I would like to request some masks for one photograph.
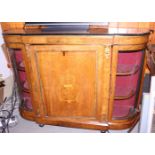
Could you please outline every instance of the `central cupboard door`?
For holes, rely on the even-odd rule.
[[[72,45],[30,45],[29,49],[32,68],[31,77],[33,78],[32,83],[32,87],[35,87],[36,92],[34,92],[33,97],[38,98],[36,107],[47,117],[66,117],[89,118],[102,119],[106,115],[107,111],[106,107],[108,98],[104,92],[105,85],[104,84],[104,79],[106,79],[106,83],[108,81],[104,74],[104,59],[106,59],[104,53],[104,46]]]

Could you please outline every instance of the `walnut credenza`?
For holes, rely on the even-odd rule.
[[[39,124],[45,124],[92,129],[100,130],[119,129],[125,129],[133,127],[139,119],[140,115],[140,107],[145,65],[145,50],[148,40],[148,33],[120,34],[82,34],[62,34],[41,34],[17,32],[11,33],[13,32],[4,33],[4,38],[7,46],[16,65],[15,70],[21,98],[20,112],[22,117],[29,120],[37,122]]]

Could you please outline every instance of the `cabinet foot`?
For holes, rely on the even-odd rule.
[[[109,130],[102,130],[99,132],[104,133],[110,133]]]
[[[39,124],[39,127],[44,127],[44,124]]]

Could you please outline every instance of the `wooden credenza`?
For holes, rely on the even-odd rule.
[[[36,33],[19,31],[13,32],[9,31],[4,33],[4,38],[13,60],[15,63],[15,67],[16,77],[18,82],[21,99],[20,114],[26,119],[34,121],[40,124],[47,124],[83,128],[102,130],[131,128],[136,124],[139,119],[140,113],[140,106],[144,74],[145,64],[145,50],[148,40],[149,32],[125,34],[96,33],[78,34],[54,34]]]

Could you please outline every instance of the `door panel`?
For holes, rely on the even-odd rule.
[[[109,111],[110,111],[109,116],[109,120],[116,121],[125,121],[130,118],[134,116],[139,109],[138,107],[140,102],[140,91],[142,88],[141,81],[143,76],[140,75],[142,75],[144,56],[144,51],[143,47],[139,47],[138,45],[134,45],[122,46],[124,45],[118,46],[117,45],[113,47],[112,64],[111,88],[110,108]]]
[[[34,62],[32,67],[34,71],[32,74],[37,74],[38,88],[39,89],[38,94],[41,98],[41,105],[43,102],[44,111],[46,116],[61,117],[91,117],[95,118],[97,114],[98,110],[97,111],[97,106],[101,107],[101,103],[97,103],[97,95],[98,91],[102,91],[100,87],[97,87],[98,69],[103,69],[102,62],[98,63],[98,56],[105,50],[100,46],[90,46],[68,45],[61,45],[41,46],[30,46],[31,60]]]

